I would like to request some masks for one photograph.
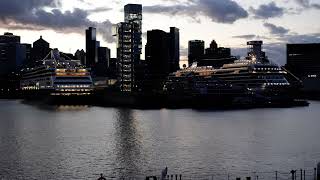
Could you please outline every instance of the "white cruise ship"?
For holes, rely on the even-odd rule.
[[[287,72],[278,65],[274,63],[270,62],[263,51],[261,51],[262,41],[251,41],[247,43],[250,47],[249,49],[248,56],[244,59],[236,60],[232,63],[228,64],[224,64],[221,68],[217,69],[210,67],[198,67],[196,63],[190,67],[180,71],[185,72],[195,72],[201,75],[206,76],[212,76],[231,84],[234,86],[239,86],[247,89],[251,91],[264,91],[268,89],[283,89],[290,86],[290,84],[286,78]]]
[[[31,94],[34,96],[40,95],[61,96],[87,96],[92,94],[93,90],[93,84],[92,79],[88,70],[77,60],[67,60],[60,56],[59,50],[55,49],[49,53],[47,57],[42,60],[37,62],[34,66],[22,69],[22,75],[20,83],[20,87],[24,95],[25,94]]]

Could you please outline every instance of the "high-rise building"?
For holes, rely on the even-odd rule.
[[[147,32],[147,42],[145,50],[145,57],[147,65],[148,73],[148,77],[152,86],[150,84],[149,88],[154,89],[158,89],[161,85],[160,86],[161,81],[165,79],[168,75],[170,71],[170,59],[171,61],[170,54],[169,38],[168,33],[167,33],[161,30],[153,30]]]
[[[41,37],[43,36],[40,36],[40,39],[39,39],[33,43],[32,53],[31,58],[33,62],[39,61],[43,59],[49,54],[50,50],[50,44]]]
[[[26,46],[21,44],[20,43],[20,37],[16,36],[11,33],[4,33],[6,34],[0,36],[0,76],[8,75],[10,73],[19,71],[23,63],[25,62],[26,58]]]
[[[95,70],[95,75],[101,77],[106,77],[108,73],[109,64],[110,60],[110,49],[106,47],[99,47],[98,50],[98,63],[96,63]]]
[[[287,44],[287,61],[286,68],[303,82],[304,86],[304,90],[308,92],[319,92],[320,90],[320,43],[311,43],[309,44]]]
[[[140,58],[142,46],[142,5],[136,4],[129,4],[124,7],[124,22],[119,23],[116,27],[117,45],[117,57],[118,63],[117,61],[119,87],[122,92],[130,92],[134,91],[135,85],[135,66],[140,63]]]
[[[147,32],[147,43],[145,49],[145,57],[147,66],[148,74],[148,79],[151,83],[152,86],[146,85],[153,89],[158,89],[162,87],[161,82],[166,79],[169,74],[178,70],[179,68],[179,61],[180,57],[179,46],[180,46],[179,39],[179,28],[171,27],[169,33],[161,30],[153,30]]]
[[[140,59],[141,52],[142,48],[142,5],[140,4],[128,4],[124,6],[124,22],[129,23],[133,23],[135,24],[132,32],[134,35],[132,41],[134,45],[134,53],[135,63],[139,63]]]
[[[109,67],[110,55],[110,49],[106,47],[98,47],[98,63],[102,63],[103,64],[107,67]]]
[[[5,32],[3,36],[2,34],[0,37],[0,43],[4,43],[11,44],[20,43],[20,36],[16,36],[12,34],[14,33]]]
[[[31,62],[32,48],[31,44],[29,44],[23,43],[25,44],[21,44],[25,46],[26,50],[26,61],[25,59],[26,63],[30,63]]]
[[[175,27],[170,27],[169,40],[170,59],[169,64],[169,70],[170,72],[174,72],[180,69],[180,38],[179,29]]]
[[[142,32],[142,5],[140,4],[128,4],[124,6],[124,22],[132,22],[137,24],[139,26],[136,28],[140,29],[140,32]]]
[[[97,57],[98,48],[97,48],[99,44],[96,40],[96,28],[90,27],[86,30],[86,64],[85,64],[88,68],[92,68],[94,67],[96,62],[98,62],[98,55]]]
[[[189,41],[188,46],[188,60],[189,66],[193,65],[191,64],[197,61],[198,60],[203,57],[205,50],[205,42],[201,40],[191,40],[193,41]]]
[[[136,57],[135,45],[133,42],[134,37],[135,33],[134,34],[135,26],[138,25],[134,23],[130,23],[122,22],[117,25],[117,37],[118,41],[117,46],[117,57],[118,63],[117,61],[118,75],[119,87],[121,91],[125,92],[129,92],[133,91],[134,85],[134,69],[135,65],[138,60]]]

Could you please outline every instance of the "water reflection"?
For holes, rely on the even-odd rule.
[[[54,107],[56,110],[57,111],[80,111],[87,110],[89,107],[89,105],[56,105],[58,106],[54,106]]]
[[[52,111],[56,111],[60,112],[67,111],[82,111],[87,110],[91,107],[90,105],[82,104],[62,104],[49,104],[37,101],[30,101],[22,100],[21,103],[27,105],[35,107],[41,110]]]
[[[44,121],[44,117],[48,117],[48,112],[40,112],[27,106],[20,106],[18,114],[17,111],[17,105],[18,101],[9,101],[5,103],[1,102],[0,106],[4,107],[0,111],[0,115],[5,118],[0,118],[0,179],[35,179],[39,178],[41,173],[46,174],[46,179],[52,179],[56,178],[56,175],[48,172],[55,172],[56,174],[60,174],[61,170],[58,166],[62,161],[62,157],[61,150],[57,143],[57,139],[58,133],[56,128],[56,121]]]
[[[115,140],[116,144],[115,145],[116,161],[118,169],[116,171],[118,172],[117,177],[132,177],[141,174],[141,166],[143,159],[141,155],[142,144],[140,127],[138,122],[133,111],[128,109],[120,109],[115,112]]]

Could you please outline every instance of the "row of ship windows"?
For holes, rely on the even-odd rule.
[[[55,87],[62,88],[88,88],[91,86],[89,85],[58,85]]]
[[[317,78],[317,75],[308,75],[308,78]]]
[[[273,75],[275,76],[270,75],[268,76],[258,76],[259,79],[284,79],[284,77],[283,76]]]
[[[279,71],[282,69],[280,68],[254,68],[254,70],[268,71]]]
[[[291,84],[289,83],[266,83],[263,85],[268,86],[276,86],[274,85],[279,86],[286,86]]]
[[[92,93],[51,93],[52,96],[67,96],[76,95],[80,96],[85,95],[89,95]]]
[[[56,89],[56,91],[69,92],[77,92],[79,91],[84,92],[88,92],[93,90],[90,89]]]

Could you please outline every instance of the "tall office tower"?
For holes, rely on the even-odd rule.
[[[201,40],[191,40],[193,41],[189,41],[188,46],[188,60],[189,66],[193,65],[191,64],[202,58],[204,54],[205,48],[205,42]]]
[[[169,43],[170,36],[165,32],[161,30],[153,30],[147,32],[147,42],[145,50],[145,57],[147,65],[148,72],[148,76],[150,83],[150,84],[146,86],[151,89],[158,89],[163,86],[161,86],[161,81],[165,79],[168,75],[170,71],[170,53],[171,55]]]
[[[39,39],[33,43],[32,53],[31,58],[32,58],[32,62],[34,62],[39,61],[43,59],[49,54],[50,50],[50,44],[41,37],[43,36],[40,36],[40,39]]]
[[[170,64],[169,68],[169,72],[174,72],[180,69],[180,38],[179,29],[175,27],[170,27],[169,40],[170,59],[169,64]]]
[[[142,51],[142,5],[140,4],[128,4],[124,6],[124,22],[129,23],[133,23],[137,25],[134,25],[134,31],[131,33],[134,33],[134,38],[131,40],[133,40],[134,48],[135,63],[139,63],[140,59],[140,56],[142,52],[141,49]]]
[[[134,41],[135,37],[135,29],[137,28],[137,24],[133,23],[129,23],[123,22],[117,25],[117,57],[118,63],[117,61],[118,75],[119,87],[122,92],[132,92],[134,88],[135,80],[134,76],[135,72],[135,64],[136,66],[138,60],[136,55],[138,54],[135,45]]]
[[[96,40],[96,28],[90,27],[86,30],[86,63],[86,67],[91,68],[93,68],[96,62],[98,62],[97,52],[98,42]]]
[[[318,92],[320,92],[320,43],[312,43],[308,44],[287,44],[287,61],[286,68],[303,82],[304,86],[304,90],[308,92],[317,92],[317,96],[319,97]]]
[[[20,43],[20,37],[16,36],[11,33],[3,33],[5,34],[0,36],[0,76],[4,76],[9,74],[10,73],[19,71],[22,65],[26,59],[26,46],[21,44]]]
[[[24,45],[26,49],[26,60],[25,60],[27,64],[28,62],[28,65],[31,61],[32,56],[31,58],[32,51],[32,47],[31,44],[24,43],[21,45]]]
[[[117,43],[117,57],[118,63],[117,61],[119,87],[122,92],[130,92],[134,91],[135,87],[135,66],[140,63],[140,58],[142,46],[142,5],[136,4],[129,4],[124,7],[125,14],[124,15],[124,22],[117,24],[116,29],[116,34],[118,42]]]
[[[110,49],[106,47],[98,47],[98,63],[100,63],[106,65],[108,67],[109,67],[110,55]]]

